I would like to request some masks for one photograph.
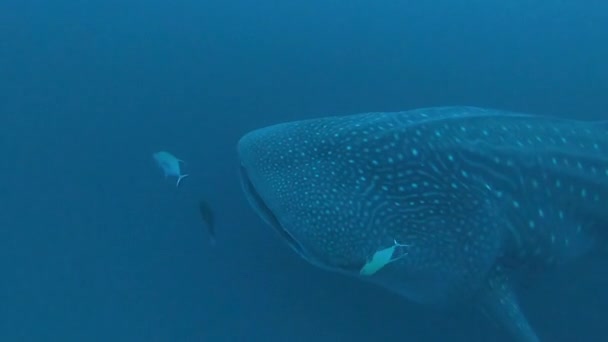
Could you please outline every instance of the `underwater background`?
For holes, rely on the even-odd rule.
[[[580,119],[608,120],[608,2],[596,0],[430,1],[360,1],[132,0],[80,1],[4,0],[0,2],[0,308],[0,341],[508,341],[503,331],[472,309],[445,312],[414,304],[378,287],[314,268],[292,252],[250,208],[239,186],[236,141],[252,129],[284,121],[371,111],[397,111],[429,106],[469,105]],[[524,310],[543,341],[607,341],[608,262],[596,259],[584,269],[538,280],[520,294]],[[183,167],[189,175],[177,189],[173,178],[165,179],[151,155],[165,149],[187,162]],[[202,198],[213,205],[217,222],[217,243],[211,244],[197,207]]]

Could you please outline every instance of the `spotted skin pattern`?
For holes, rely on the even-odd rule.
[[[321,118],[280,124],[253,131],[242,137],[238,144],[243,187],[252,205],[266,222],[273,226],[295,251],[314,265],[374,282],[417,302],[439,304],[472,299],[477,301],[519,341],[539,341],[520,309],[511,287],[516,274],[556,267],[590,251],[608,239],[608,212],[605,208],[608,197],[608,124],[560,119],[471,107],[438,107],[391,113],[383,112]],[[407,245],[406,257],[398,258],[367,278],[358,272],[376,252],[393,245],[395,240]]]

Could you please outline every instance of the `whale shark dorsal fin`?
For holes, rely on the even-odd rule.
[[[189,176],[188,174],[182,174],[184,175],[180,175],[177,180],[176,185],[176,187],[179,187],[179,185],[182,179]]]
[[[539,342],[539,339],[521,310],[515,294],[507,279],[501,276],[495,276],[489,282],[488,286],[482,291],[481,302],[481,306],[483,311],[500,326],[506,328],[515,341],[522,342]]]

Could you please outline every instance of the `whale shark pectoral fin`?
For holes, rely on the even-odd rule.
[[[493,320],[509,332],[515,341],[524,342],[538,342],[540,341],[536,334],[531,327],[527,319],[521,310],[515,294],[507,279],[503,277],[496,276],[490,280],[488,285],[481,296],[481,302],[482,310]]]

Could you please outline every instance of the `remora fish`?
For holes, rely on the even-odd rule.
[[[165,177],[172,176],[177,177],[176,187],[178,187],[182,179],[188,176],[188,174],[182,174],[181,172],[180,163],[183,163],[183,160],[177,158],[169,152],[161,151],[153,154],[153,158],[161,169],[163,170]]]
[[[314,265],[377,283],[415,301],[425,303],[443,303],[473,298],[508,330],[516,341],[539,341],[521,310],[512,289],[517,274],[551,268],[604,246],[608,238],[608,123],[576,121],[468,107],[439,107],[392,113],[373,113],[324,118],[281,124],[249,132],[238,143],[242,183],[250,203],[262,218],[276,230],[297,253]]]

